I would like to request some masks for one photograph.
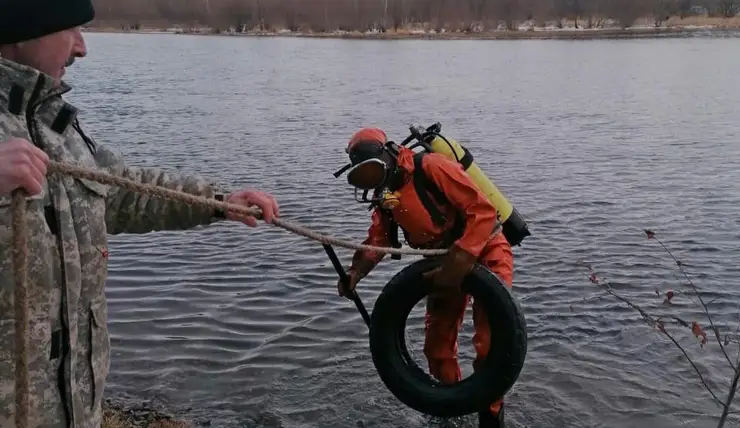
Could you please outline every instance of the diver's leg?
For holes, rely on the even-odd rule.
[[[508,242],[501,242],[492,245],[484,250],[480,262],[485,265],[497,275],[510,290],[513,282],[513,255]],[[476,352],[476,358],[474,362],[474,370],[487,357],[491,343],[491,334],[489,322],[483,308],[473,301],[473,318],[475,331],[473,342]],[[491,404],[488,412],[479,412],[479,428],[504,428],[504,397]]]
[[[427,309],[425,317],[425,336],[424,353],[427,358],[430,374],[443,383],[453,383],[461,380],[461,373],[457,358],[458,346],[457,338],[459,329],[462,323],[469,296],[461,293],[453,298],[427,298]]]

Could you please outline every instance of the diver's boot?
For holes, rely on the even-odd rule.
[[[479,419],[479,428],[505,428],[504,417],[504,405],[502,404],[499,411],[497,415],[495,415],[489,410],[484,411],[478,413]]]

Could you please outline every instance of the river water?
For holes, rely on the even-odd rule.
[[[529,354],[520,379],[507,398],[507,415],[513,427],[713,427],[719,412],[675,347],[641,322],[637,314],[610,298],[598,299],[580,260],[591,262],[622,291],[661,308],[654,289],[680,286],[675,270],[657,244],[646,239],[642,228],[653,228],[688,266],[713,301],[711,309],[721,323],[737,322],[740,242],[740,99],[738,39],[704,38],[628,41],[371,41],[147,35],[86,34],[90,55],[69,69],[70,99],[82,109],[83,126],[99,141],[123,151],[129,163],[207,175],[232,188],[255,187],[275,194],[285,218],[355,241],[362,240],[370,218],[364,208],[354,202],[346,182],[331,175],[346,160],[343,150],[350,134],[363,125],[382,126],[396,140],[405,137],[409,123],[443,122],[443,131],[467,144],[482,167],[530,222],[533,234],[516,252],[515,292],[525,312],[529,330]],[[336,276],[319,244],[272,227],[248,228],[232,222],[192,231],[120,236],[111,238],[109,298],[113,355],[107,395],[118,400],[150,400],[197,422],[220,427],[425,427],[432,422],[398,402],[379,380],[368,352],[367,331],[352,304],[336,296]],[[713,345],[701,350],[689,333],[677,335],[724,398],[729,370]],[[414,258],[387,260],[360,285],[368,307],[391,276]],[[467,374],[472,356],[469,324],[461,338],[461,361]],[[703,322],[695,307],[677,300],[676,313]],[[351,251],[336,249],[347,264]]]

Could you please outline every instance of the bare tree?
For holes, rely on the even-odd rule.
[[[710,16],[729,17],[736,16],[740,10],[740,0],[699,0],[697,4],[707,9]]]
[[[614,297],[636,311],[644,322],[666,337],[674,344],[691,365],[704,389],[708,392],[711,398],[722,410],[717,428],[723,428],[732,410],[733,403],[740,379],[740,324],[731,332],[722,333],[718,324],[708,308],[712,301],[706,302],[703,295],[688,274],[682,261],[676,258],[673,254],[652,230],[645,230],[648,239],[658,242],[678,268],[685,284],[681,289],[662,291],[655,289],[656,297],[662,297],[664,305],[669,308],[677,298],[684,297],[696,303],[700,308],[705,318],[709,333],[695,320],[690,321],[670,313],[656,314],[649,311],[630,298],[626,297],[620,293],[605,279],[598,276],[590,264],[584,263],[589,273],[589,280],[598,286],[608,296]],[[694,361],[687,350],[679,341],[673,329],[677,327],[689,332],[698,339],[702,348],[708,345],[711,336],[716,343],[717,349],[730,368],[732,374],[729,380],[725,398],[721,398],[719,393],[711,386],[705,375]],[[730,346],[738,346],[738,356],[732,359],[728,350]]]
[[[554,0],[554,10],[559,24],[558,26],[562,28],[562,19],[569,19],[574,21],[575,28],[579,28],[579,20],[584,10],[583,0]]]
[[[255,27],[259,21],[257,17],[257,2],[253,0],[210,0],[211,18],[209,25],[219,28],[233,28],[235,32],[243,32]]]
[[[583,7],[583,15],[587,17],[586,27],[590,29],[593,28],[598,28],[602,26],[604,19],[608,17],[609,0],[585,0]]]
[[[648,6],[645,0],[604,0],[604,10],[606,15],[620,22],[622,28],[630,28],[638,18],[646,14]]]
[[[677,2],[678,16],[682,19],[688,16],[692,13],[692,0],[677,0]]]
[[[675,0],[651,0],[652,4],[652,12],[654,27],[660,27],[664,21],[668,20],[672,15],[678,12],[679,6],[678,2]]]
[[[738,0],[719,0],[717,7],[720,14],[725,17],[733,17],[737,15],[740,11],[740,5],[738,4]]]
[[[507,30],[512,31],[517,30],[516,21],[521,18],[521,6],[518,0],[495,0],[487,5],[490,7],[492,17],[504,21],[505,27]]]

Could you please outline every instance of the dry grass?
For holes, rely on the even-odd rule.
[[[679,17],[672,17],[666,21],[665,25],[682,27],[687,26],[696,26],[711,27],[725,29],[740,29],[740,16],[729,18],[698,16],[690,16],[682,19]]]

